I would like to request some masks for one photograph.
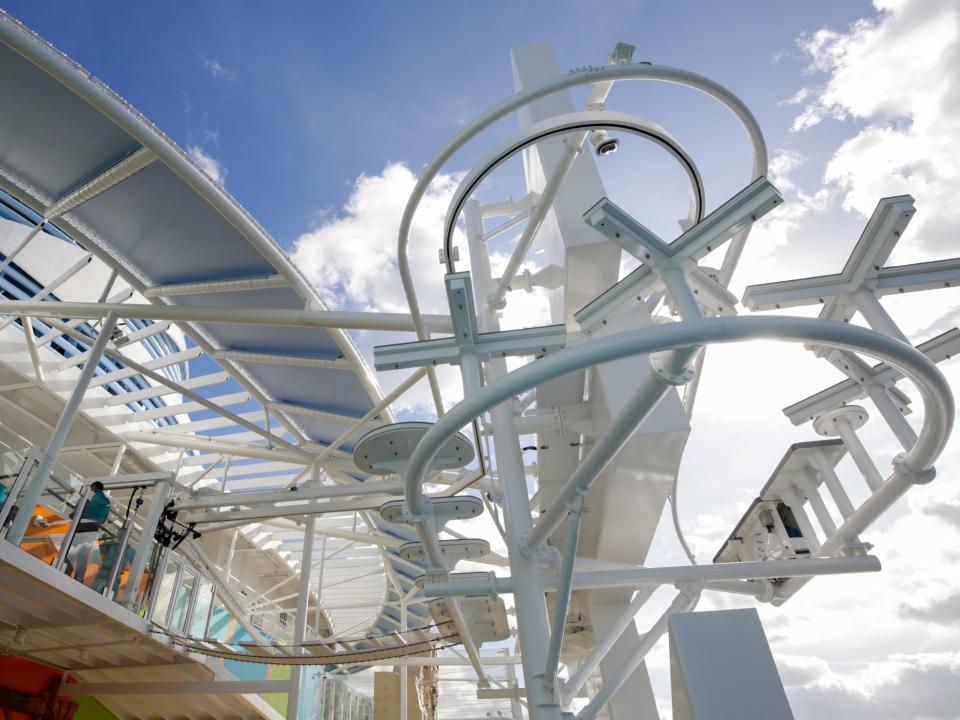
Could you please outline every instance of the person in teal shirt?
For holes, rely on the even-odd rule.
[[[90,493],[84,506],[73,541],[70,554],[72,555],[73,577],[84,583],[88,561],[100,529],[107,519],[111,508],[111,501],[104,491],[104,486],[102,482],[96,481],[90,485]]]
[[[80,525],[83,526],[85,522],[95,524],[94,532],[107,520],[111,507],[111,499],[105,494],[103,482],[96,481],[91,484],[91,494],[88,498],[83,510]]]

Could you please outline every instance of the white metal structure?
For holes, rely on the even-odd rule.
[[[767,152],[757,120],[731,91],[696,73],[632,61],[632,47],[618,44],[604,65],[561,74],[547,46],[520,48],[512,54],[517,93],[468,124],[427,166],[409,200],[398,233],[398,263],[411,312],[391,315],[330,310],[264,230],[178,148],[110,90],[5,14],[0,19],[0,94],[23,99],[0,113],[1,289],[0,401],[7,412],[0,435],[10,457],[0,521],[0,639],[8,652],[63,668],[79,680],[63,696],[96,695],[119,717],[278,716],[257,694],[286,692],[288,718],[365,717],[370,707],[331,680],[337,675],[369,695],[366,666],[400,667],[404,720],[408,673],[422,665],[451,670],[440,674],[440,717],[509,714],[518,719],[658,717],[643,658],[707,588],[781,605],[814,576],[880,570],[858,536],[915,484],[930,481],[956,414],[951,391],[935,364],[957,352],[959,330],[913,348],[877,298],[960,280],[960,260],[882,267],[915,210],[909,197],[883,199],[840,275],[751,287],[741,303],[727,290],[752,224],[783,201],[766,176]],[[711,564],[695,565],[677,516],[677,476],[707,345],[762,340],[803,344],[841,369],[850,379],[786,409],[789,419],[832,439],[793,446]],[[613,83],[658,80],[706,93],[734,113],[753,150],[742,190],[707,214],[703,180],[693,158],[668,131],[642,118],[606,110]],[[678,162],[690,184],[690,210],[678,238],[667,242],[608,199],[592,153],[617,149],[612,135],[650,140]],[[412,219],[430,183],[464,144],[514,112],[521,130],[486,154],[463,179],[447,212],[441,249],[449,313],[423,314],[407,256]],[[97,479],[117,498],[131,490],[126,514],[104,521],[96,578],[86,579],[76,549]],[[846,403],[863,396],[873,404],[904,448],[889,471],[880,471],[856,432],[869,411]],[[376,371],[413,370],[386,396],[350,339],[348,330],[415,332],[414,341],[375,348]],[[518,289],[548,288],[552,326],[501,330],[501,312]],[[692,561],[688,567],[646,567],[647,552],[669,497],[678,542]],[[476,193],[485,179],[520,153],[528,192],[521,201],[481,202]],[[434,423],[396,422],[389,407],[422,380],[429,383],[439,419]],[[647,633],[638,634],[634,618],[661,586],[675,586],[676,596]],[[238,680],[229,674],[239,661],[293,666],[291,680]],[[833,468],[847,452],[863,476],[869,497],[855,506]],[[513,227],[521,233],[502,274],[493,276],[488,242]],[[459,369],[464,399],[445,412],[437,364]],[[499,529],[508,555],[491,554],[489,540],[464,534],[484,511]],[[821,317],[739,316],[737,311],[777,309],[823,302]],[[907,423],[908,399],[894,383],[913,382],[923,403],[920,432]],[[457,272],[454,236],[463,228],[470,272]],[[40,608],[6,589],[26,575]],[[520,274],[534,244],[543,249],[543,269]],[[695,634],[677,634],[678,657],[689,659]],[[588,87],[588,104],[577,112],[567,90]],[[463,560],[503,569],[499,572],[456,572]],[[177,670],[161,680],[149,670],[159,657]],[[85,609],[109,619],[106,630],[83,623]],[[638,261],[637,270],[619,278],[622,251]],[[675,317],[658,323],[651,312],[663,301]],[[700,263],[718,249],[725,252],[718,271]],[[126,651],[104,633],[138,638]],[[50,108],[75,119],[69,126],[51,121]],[[683,693],[698,691],[688,661]],[[146,708],[140,695],[174,697]],[[503,596],[510,596],[516,619],[509,621]],[[871,327],[851,323],[856,309]]]

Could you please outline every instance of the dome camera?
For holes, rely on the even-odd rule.
[[[591,140],[595,148],[597,156],[606,156],[615,153],[619,147],[619,139],[610,137],[606,131],[602,130],[597,130],[592,133]]]

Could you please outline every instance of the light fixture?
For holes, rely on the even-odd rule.
[[[598,156],[607,156],[616,152],[619,147],[619,139],[609,137],[607,131],[603,130],[596,130],[591,133],[591,141]]]

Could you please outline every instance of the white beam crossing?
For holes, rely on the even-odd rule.
[[[201,281],[153,286],[144,289],[141,294],[147,298],[155,298],[236,292],[287,287],[291,285],[285,276],[278,274],[271,275],[229,279]]]
[[[261,308],[234,308],[149,304],[116,304],[61,301],[55,304],[36,301],[5,300],[0,305],[0,313],[15,315],[27,314],[36,317],[99,319],[112,311],[125,318],[250,325],[303,327],[310,328],[410,332],[415,329],[410,315],[401,313],[362,312]],[[426,326],[433,332],[451,332],[450,317],[439,315],[423,315]]]

